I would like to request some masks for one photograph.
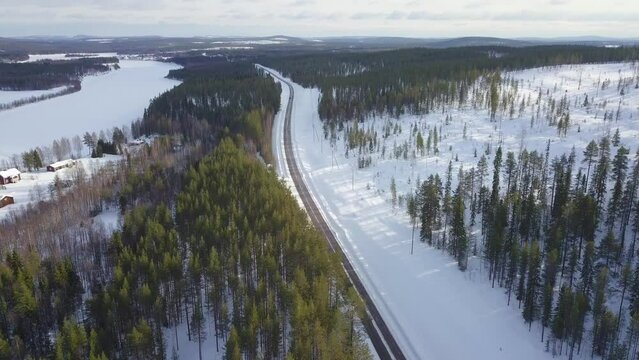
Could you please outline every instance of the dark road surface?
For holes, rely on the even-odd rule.
[[[296,162],[292,145],[291,126],[292,109],[294,96],[294,91],[291,84],[276,74],[271,74],[285,84],[289,86],[290,93],[286,111],[284,130],[284,141],[286,160],[288,168],[295,186],[310,218],[314,225],[325,237],[331,250],[339,254],[344,269],[350,281],[365,303],[367,312],[369,316],[363,320],[365,328],[380,359],[384,360],[389,359],[402,360],[407,359],[396,341],[353,267],[341,248],[334,234],[321,214],[302,177]]]

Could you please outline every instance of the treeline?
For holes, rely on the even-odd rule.
[[[499,146],[492,160],[492,177],[486,154],[482,155],[476,167],[468,169],[458,168],[457,186],[453,186],[453,166],[451,162],[443,179],[436,175],[430,176],[407,201],[412,223],[420,225],[420,239],[428,244],[445,250],[458,261],[460,269],[467,270],[469,258],[480,257],[493,286],[504,287],[509,303],[516,301],[527,324],[540,320],[542,340],[553,354],[568,354],[571,358],[582,352],[608,359],[636,359],[639,355],[639,262],[637,238],[639,234],[639,152],[631,162],[628,149],[604,136],[599,142],[592,141],[583,152],[579,166],[576,152],[551,158],[547,147],[545,154],[523,149],[517,156],[514,152],[503,153]]]
[[[185,62],[191,66],[169,72],[169,77],[183,80],[183,83],[153,100],[145,112],[143,119],[133,125],[133,136],[156,134],[180,135],[188,142],[202,141],[207,144],[215,144],[221,134],[225,131],[242,134],[255,149],[268,159],[271,155],[270,145],[272,121],[280,106],[280,87],[271,78],[261,73],[250,63],[233,63],[214,59],[207,62]]]
[[[634,47],[613,49],[600,47],[574,46],[537,46],[520,48],[500,47],[470,47],[439,49],[406,49],[378,52],[304,55],[262,59],[263,64],[275,68],[305,87],[318,87],[322,93],[319,109],[320,117],[333,125],[354,119],[362,119],[368,116],[386,114],[397,116],[405,113],[416,114],[427,113],[440,106],[464,103],[470,96],[469,91],[475,81],[481,77],[492,77],[496,72],[544,66],[631,60],[639,60],[639,48]]]
[[[81,80],[83,76],[96,73],[105,72],[110,70],[109,64],[117,64],[119,60],[115,57],[93,57],[79,59],[59,61],[44,60],[35,62],[15,63],[0,63],[0,90],[46,90],[62,86],[72,86],[76,83]]]

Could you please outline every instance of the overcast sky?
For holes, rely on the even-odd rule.
[[[279,34],[310,37],[345,35],[377,35],[423,37],[448,37],[474,35],[508,37],[546,37],[591,35],[639,38],[639,0],[350,0],[88,0],[0,0],[0,36],[49,35],[74,35],[81,34],[105,36],[144,35],[189,36],[193,35],[254,36]]]

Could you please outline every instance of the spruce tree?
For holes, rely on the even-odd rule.
[[[468,240],[464,220],[465,208],[463,194],[462,181],[460,179],[452,201],[452,215],[451,238],[452,252],[456,259],[459,267],[462,271],[466,270],[467,265],[468,247]],[[460,178],[463,173],[460,169]]]
[[[421,203],[421,219],[420,240],[426,242],[430,245],[433,245],[433,231],[437,229],[440,215],[441,182],[439,179],[438,175],[431,175],[427,180],[422,183],[418,202]]]

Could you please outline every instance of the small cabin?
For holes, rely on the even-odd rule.
[[[11,168],[13,169],[3,170],[5,171],[0,171],[0,185],[6,185],[11,183],[15,183],[21,180],[21,174],[19,170],[15,168]]]
[[[47,166],[47,171],[52,172],[53,172],[66,168],[70,168],[76,165],[76,161],[72,160],[68,160],[58,161]]]
[[[13,196],[5,195],[1,195],[0,198],[0,208],[2,208],[4,207],[15,203],[14,198]]]

